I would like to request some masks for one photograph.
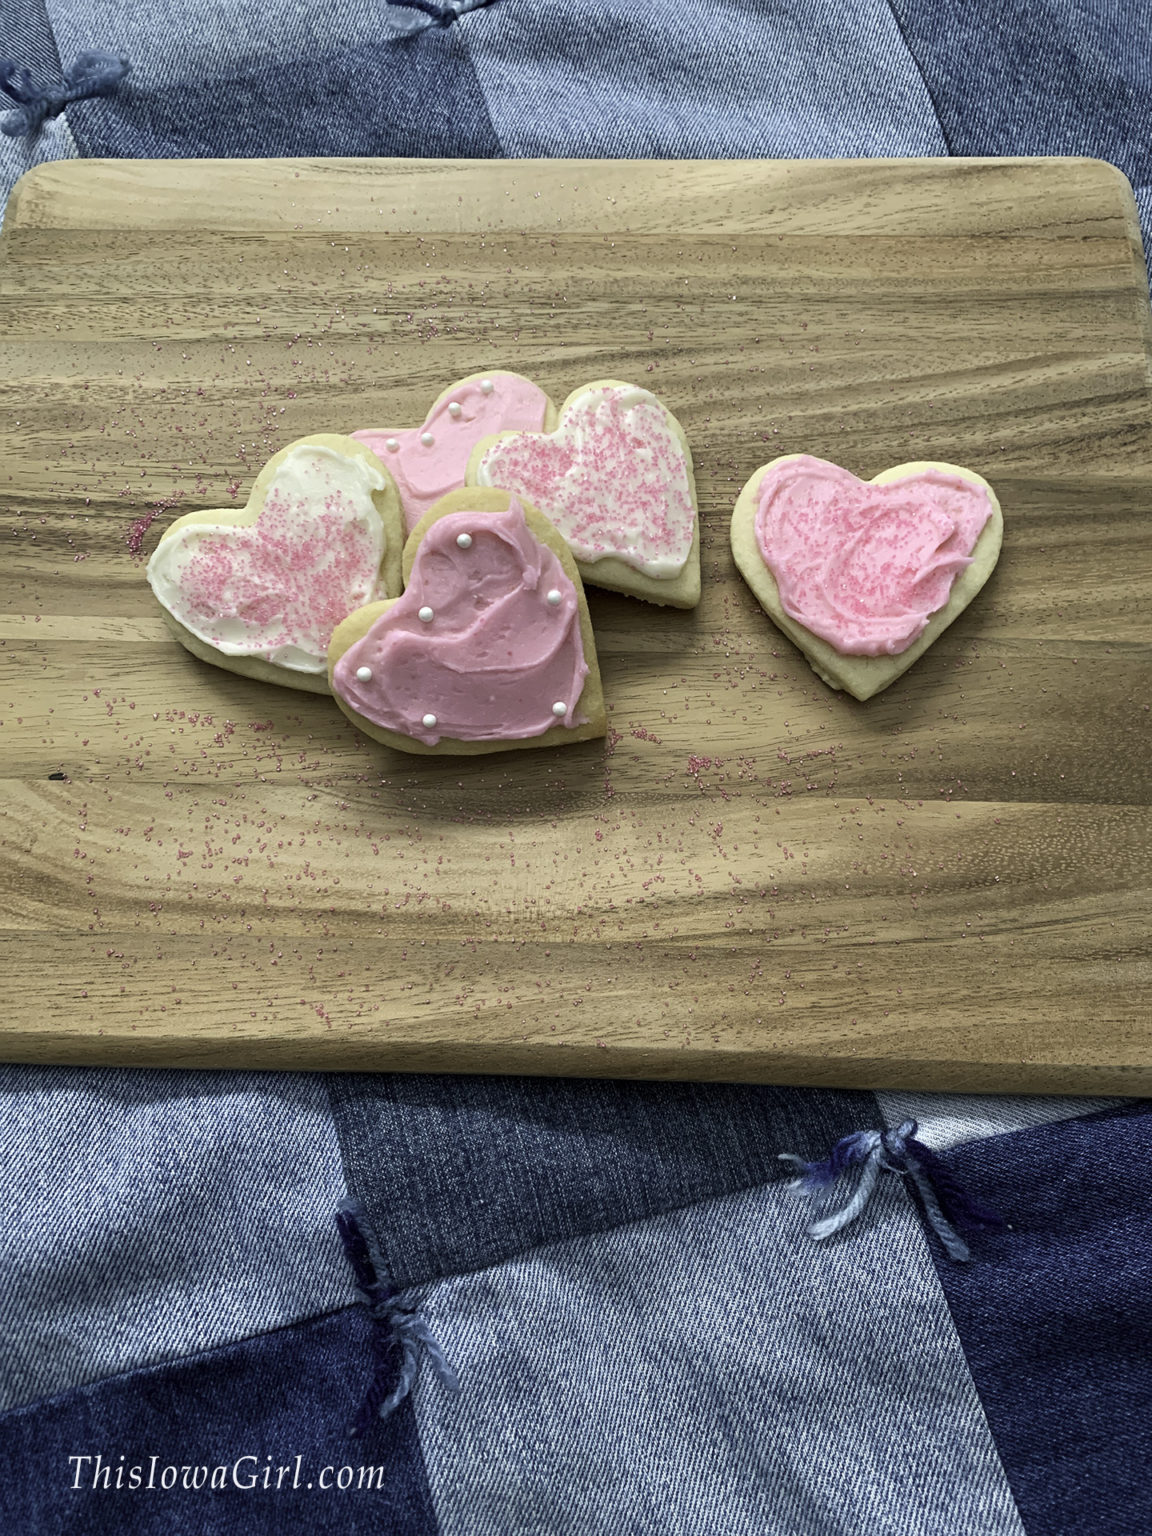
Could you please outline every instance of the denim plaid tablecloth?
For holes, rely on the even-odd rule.
[[[0,1068],[0,1530],[6,1533],[405,1533],[645,1536],[979,1536],[1101,1536],[1152,1532],[1152,1268],[1148,1188],[1152,1119],[1142,1102],[953,1098],[703,1085],[380,1076],[343,1077]],[[0,194],[38,160],[71,156],[370,155],[787,156],[1085,153],[1114,161],[1132,180],[1146,228],[1152,213],[1152,9],[1111,0],[676,0],[644,7],[613,0],[388,5],[361,0],[8,0],[0,17],[0,52],[49,86],[87,49],[127,55],[133,71],[111,95],[74,101],[31,136],[0,138]],[[883,1181],[864,1219],[842,1240],[813,1245],[774,1154],[787,1148],[815,1159],[849,1131],[909,1119],[1012,1229],[982,1237],[974,1264],[949,1264],[898,1179]],[[424,1360],[410,1397],[356,1441],[347,1430],[371,1378],[379,1338],[338,1243],[333,1213],[349,1194],[358,1198],[379,1242],[381,1277],[424,1322],[460,1379],[456,1392]]]

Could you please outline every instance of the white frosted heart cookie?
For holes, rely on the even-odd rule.
[[[512,372],[498,370],[466,377],[444,390],[430,409],[422,426],[413,428],[369,428],[351,434],[377,453],[397,482],[407,533],[411,532],[425,512],[445,494],[465,484],[465,474],[473,446],[483,438],[505,430],[551,431],[557,423],[556,406],[532,380]]]
[[[328,692],[327,651],[333,628],[353,610],[400,589],[403,530],[398,494],[390,476],[369,448],[341,435],[317,434],[296,441],[275,455],[258,475],[245,507],[189,513],[166,530],[148,564],[147,577],[176,637],[192,653],[221,667],[269,682],[315,692]]]
[[[805,455],[788,455],[756,470],[739,495],[731,521],[731,543],[737,566],[769,617],[797,644],[823,681],[863,701],[885,688],[913,664],[980,591],[998,561],[1004,524],[995,491],[978,473],[946,463],[914,462],[893,467],[865,483],[840,466]]]
[[[617,380],[601,380],[579,387],[562,403],[556,428],[547,432],[506,431],[480,441],[472,451],[467,476],[470,485],[499,487],[516,493],[535,505],[566,539],[585,582],[660,604],[684,608],[696,607],[700,596],[699,527],[691,451],[680,423],[652,392]]]
[[[503,490],[466,489],[448,494],[427,512],[408,539],[403,556],[405,591],[399,599],[375,603],[348,617],[333,633],[329,655],[330,687],[338,705],[359,728],[381,743],[412,753],[473,755],[517,748],[558,745],[606,735],[607,720],[592,630],[578,569],[561,536],[532,506]]]

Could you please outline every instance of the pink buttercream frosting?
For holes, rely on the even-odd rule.
[[[472,449],[481,438],[507,429],[543,430],[548,402],[546,394],[528,379],[513,373],[495,372],[484,378],[493,387],[487,393],[478,379],[459,385],[432,409],[422,427],[406,429],[363,429],[351,435],[368,446],[385,464],[398,486],[407,532],[411,532],[422,515],[443,495],[464,485],[466,468]],[[449,409],[453,403],[461,407],[458,414]],[[431,435],[431,445],[421,441]]]
[[[932,469],[881,485],[861,481],[839,466],[804,454],[768,471],[760,482],[755,530],[759,551],[777,583],[784,612],[845,655],[879,656],[901,654],[921,635],[932,615],[947,603],[954,578],[971,563],[971,554],[993,508],[986,490],[961,476]]]
[[[611,555],[656,579],[674,579],[683,570],[692,548],[696,519],[690,462],[666,409],[651,392],[625,384],[588,388],[567,402],[557,429],[548,434],[521,433],[498,440],[486,450],[478,467],[478,482],[516,492],[541,510],[567,541],[576,558],[588,564]]]
[[[335,664],[333,690],[364,718],[380,726],[433,746],[444,736],[461,741],[491,741],[538,736],[554,725],[584,723],[575,711],[589,670],[583,652],[577,591],[555,553],[533,535],[515,498],[501,514],[461,511],[437,519],[419,544],[406,590]],[[372,674],[366,681],[356,675],[364,668]],[[472,542],[461,548],[462,535]]]

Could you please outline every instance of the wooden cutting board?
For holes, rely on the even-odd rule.
[[[0,1056],[21,1061],[585,1074],[997,1091],[1149,1093],[1150,652],[1152,489],[1147,292],[1132,195],[1118,172],[1086,160],[678,163],[346,161],[49,163],[25,177],[9,206],[0,257],[4,409],[0,489],[0,646],[4,824],[0,878],[4,1008]],[[328,700],[256,684],[198,662],[168,639],[144,579],[143,557],[172,516],[233,502],[273,451],[306,432],[415,421],[454,377],[504,365],[536,377],[556,399],[597,376],[629,378],[658,391],[684,423],[697,459],[706,596],[690,615],[590,594],[613,730],[608,742],[461,761],[406,758],[360,738]],[[1005,552],[986,590],[926,657],[885,693],[864,705],[824,688],[735,576],[726,534],[734,496],[757,465],[791,450],[832,458],[865,477],[910,458],[959,461],[991,479],[1005,508]]]

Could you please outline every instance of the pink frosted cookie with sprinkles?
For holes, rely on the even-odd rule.
[[[914,461],[886,470],[867,483],[835,464],[806,455],[788,455],[758,469],[740,492],[731,521],[731,543],[737,566],[772,621],[797,644],[821,679],[863,701],[885,688],[910,667],[971,602],[990,576],[1001,550],[1003,521],[998,499],[988,482],[972,471],[946,463]]]
[[[147,578],[177,639],[197,657],[233,671],[276,684],[327,694],[327,652],[333,630],[351,612],[400,589],[403,528],[397,489],[381,463],[366,446],[341,435],[317,434],[296,441],[275,455],[258,475],[245,507],[189,513],[166,529],[147,566]]]
[[[374,428],[355,431],[351,436],[369,446],[386,465],[396,482],[404,515],[406,533],[410,533],[429,508],[445,494],[465,484],[465,473],[473,447],[480,439],[505,430],[550,431],[557,423],[556,407],[543,390],[528,378],[505,370],[467,376],[444,391],[436,400],[420,428]]]
[[[534,504],[567,540],[585,582],[663,605],[694,608],[700,599],[699,526],[691,451],[679,422],[651,391],[614,380],[601,380],[579,387],[563,402],[555,429],[545,432],[503,431],[475,445],[468,467],[468,484],[511,490]]]
[[[592,631],[579,572],[562,538],[533,507],[505,491],[472,489],[449,493],[427,512],[408,539],[403,556],[405,591],[399,599],[375,603],[348,617],[333,633],[329,655],[330,687],[338,705],[361,730],[384,744],[415,754],[474,754],[575,742],[606,735],[606,714]]]

